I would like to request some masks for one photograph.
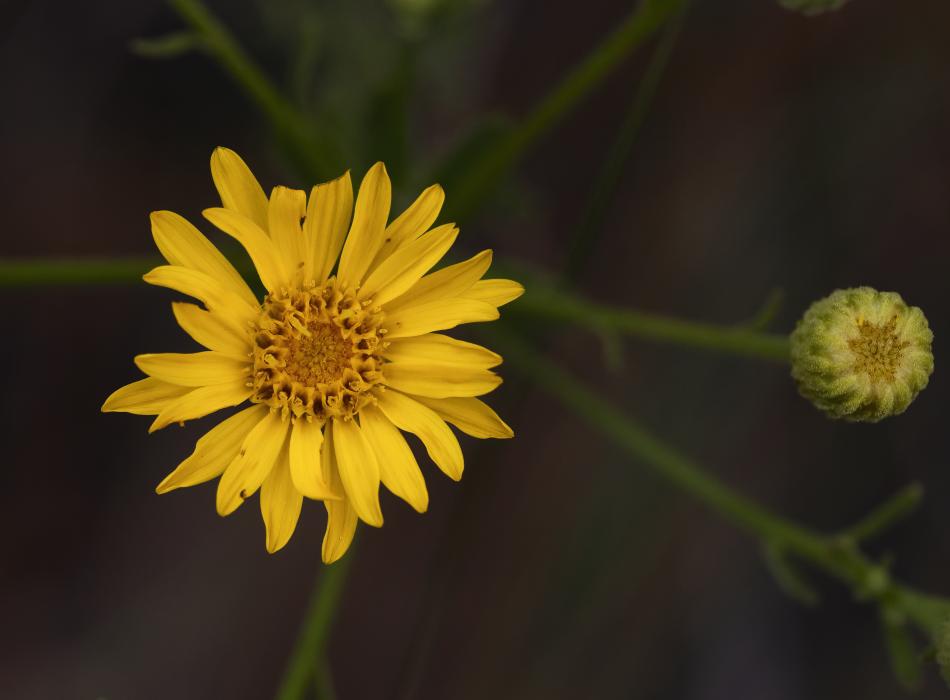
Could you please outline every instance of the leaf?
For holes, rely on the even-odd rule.
[[[883,605],[880,609],[880,618],[887,648],[890,658],[892,669],[898,681],[905,690],[912,692],[920,690],[922,682],[922,653],[910,635],[903,614]]]
[[[781,590],[793,599],[808,607],[815,607],[820,601],[820,596],[798,570],[781,547],[772,542],[766,542],[763,548],[763,557],[767,567]]]
[[[182,31],[160,37],[150,38],[137,38],[132,40],[129,45],[130,51],[134,54],[144,58],[162,60],[176,58],[196,50],[200,50],[204,47],[201,39],[194,32]]]

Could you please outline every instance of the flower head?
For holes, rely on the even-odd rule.
[[[249,402],[198,440],[195,451],[157,486],[159,494],[219,477],[216,510],[227,516],[259,489],[268,552],[282,548],[294,532],[304,497],[324,501],[328,516],[322,559],[329,563],[343,555],[353,538],[357,520],[381,527],[380,482],[419,512],[427,510],[428,496],[423,476],[402,431],[417,435],[434,463],[453,480],[461,479],[464,457],[449,424],[476,438],[509,438],[514,433],[479,397],[502,383],[492,370],[502,358],[486,348],[438,333],[464,323],[497,319],[498,307],[519,297],[524,288],[510,280],[482,279],[491,262],[491,250],[430,273],[453,244],[459,231],[452,223],[431,228],[445,199],[438,184],[425,190],[405,212],[388,223],[392,188],[384,166],[378,162],[364,177],[354,204],[349,173],[306,192],[277,186],[268,198],[243,160],[232,151],[218,147],[211,158],[212,176],[224,206],[203,212],[211,223],[240,242],[251,258],[267,294],[260,301],[233,266],[192,224],[170,211],[153,212],[151,219],[154,240],[169,264],[150,271],[144,280],[197,298],[205,307],[176,301],[172,308],[179,325],[207,351],[139,355],[134,362],[148,377],[116,390],[102,409],[156,416],[149,432]]]
[[[863,287],[835,291],[809,308],[791,336],[792,373],[802,394],[830,416],[851,421],[876,422],[888,416],[901,414],[926,386],[934,366],[931,348],[933,336],[922,310],[907,305],[898,294]]]

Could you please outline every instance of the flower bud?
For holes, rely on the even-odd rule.
[[[863,422],[876,422],[886,417],[902,413],[926,385],[933,370],[932,334],[925,316],[919,308],[907,306],[898,294],[861,287],[836,291],[811,305],[791,335],[792,374],[802,395],[831,417]]]

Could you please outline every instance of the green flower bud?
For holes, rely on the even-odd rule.
[[[831,417],[851,421],[876,422],[886,417],[902,413],[927,384],[934,365],[931,348],[933,335],[920,308],[907,306],[898,294],[861,287],[836,291],[811,305],[791,336],[792,374],[802,395]]]

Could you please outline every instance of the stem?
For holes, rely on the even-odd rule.
[[[923,489],[921,485],[915,482],[903,488],[857,523],[838,535],[847,542],[857,543],[871,539],[911,513],[919,506],[923,496]]]
[[[198,0],[169,0],[171,6],[188,26],[198,35],[209,53],[256,104],[270,122],[289,157],[305,176],[312,180],[320,181],[328,179],[339,172],[338,161],[328,142],[317,137],[318,130],[288,101],[244,50],[230,31]]]
[[[855,547],[842,544],[837,538],[824,536],[778,516],[707,473],[695,463],[655,437],[637,422],[618,411],[596,393],[519,339],[505,334],[503,340],[506,360],[517,366],[542,390],[560,401],[579,418],[611,439],[628,454],[644,463],[676,487],[688,493],[728,521],[764,542],[792,553],[848,585],[862,598],[879,601],[900,612],[932,634],[950,614],[950,600],[921,593],[893,581],[885,569],[869,559]]]
[[[683,0],[643,0],[635,10],[584,60],[566,75],[562,80],[534,109],[526,118],[494,147],[485,152],[453,190],[451,204],[451,218],[464,221],[473,209],[493,190],[501,176],[514,165],[531,145],[542,137],[567,113],[605,79],[612,69],[652,35],[655,30],[682,4]]]
[[[606,161],[595,179],[587,205],[580,223],[575,230],[569,247],[563,277],[565,282],[574,283],[591,256],[604,229],[604,222],[609,204],[617,190],[624,166],[630,155],[667,66],[684,20],[689,4],[687,0],[681,6],[669,23],[655,49],[615,140],[609,149]]]
[[[599,305],[562,290],[556,290],[539,285],[522,297],[511,313],[537,316],[553,320],[576,324],[598,333],[607,331],[676,344],[782,362],[788,362],[789,349],[787,336],[759,331],[743,327],[733,327],[693,322],[634,310]]]
[[[284,674],[276,700],[299,700],[304,697],[316,674],[324,665],[325,652],[327,641],[337,607],[353,556],[352,552],[348,556],[331,565],[323,567],[317,580],[299,636]],[[327,686],[321,682],[320,687]]]
[[[127,284],[141,281],[142,276],[150,269],[162,263],[158,258],[141,258],[111,259],[42,259],[0,260],[0,287],[41,285]]]

